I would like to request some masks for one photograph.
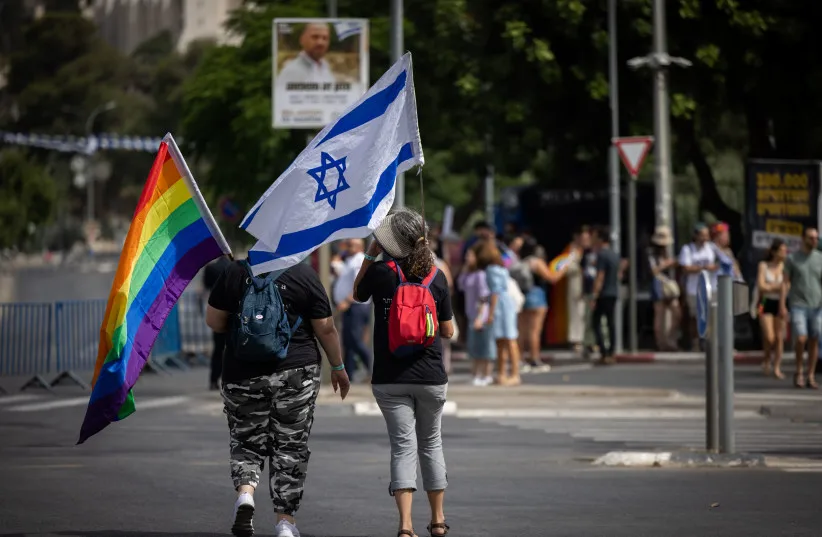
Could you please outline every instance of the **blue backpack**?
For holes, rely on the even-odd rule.
[[[299,316],[294,326],[290,326],[280,292],[272,273],[264,278],[255,277],[247,261],[241,261],[248,274],[246,292],[240,303],[240,309],[233,327],[233,342],[236,359],[253,362],[266,362],[286,357],[291,338],[303,321]]]

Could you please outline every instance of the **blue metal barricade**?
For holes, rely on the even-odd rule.
[[[77,375],[93,371],[96,363],[100,338],[100,331],[107,303],[105,299],[90,300],[62,301],[52,303],[0,303],[0,376],[34,376],[22,389],[36,385],[48,389],[64,381],[70,381],[88,390],[88,380]],[[212,341],[211,334],[205,323],[205,303],[201,304],[197,293],[188,293],[181,297],[169,314],[156,339],[146,370],[150,372],[167,372],[169,365],[182,370],[190,366],[180,358],[184,354],[205,358],[210,352]],[[55,372],[59,375],[50,383],[43,377]]]
[[[52,352],[53,306],[49,303],[2,303],[0,307],[0,375],[7,376],[35,376],[27,384],[37,384],[48,386],[42,375],[52,372]]]
[[[182,350],[180,326],[179,301],[172,309],[165,321],[152,348],[151,359],[145,368],[150,372],[156,369],[166,373],[166,366],[171,365],[185,371],[189,366],[179,359]]]
[[[55,302],[56,369],[59,374],[51,383],[52,387],[65,380],[69,380],[87,389],[88,384],[75,373],[79,371],[93,371],[96,363],[100,338],[100,331],[108,300],[102,299]]]
[[[180,297],[178,304],[180,308],[179,317],[182,352],[187,355],[193,356],[202,363],[207,363],[213,344],[212,334],[205,321],[206,299],[198,292],[189,292]]]

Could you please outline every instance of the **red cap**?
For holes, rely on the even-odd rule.
[[[729,231],[729,225],[724,222],[718,222],[713,225],[711,229],[711,233],[715,236],[723,232]]]

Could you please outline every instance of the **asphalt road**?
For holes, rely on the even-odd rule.
[[[526,377],[526,382],[547,385],[558,385],[570,383],[617,387],[655,388],[677,390],[687,394],[704,395],[705,377],[705,362],[692,365],[638,364],[622,364],[610,367],[579,365],[565,367],[557,365],[549,375],[533,375]],[[794,368],[792,359],[783,361],[783,370],[787,378],[781,381],[771,377],[766,377],[759,366],[737,365],[734,370],[736,392],[754,392],[790,395],[819,393],[809,389],[799,390],[793,387],[792,378]]]
[[[761,469],[702,470],[652,469],[606,469],[590,465],[590,442],[558,427],[548,432],[539,420],[530,427],[498,420],[476,420],[449,416],[444,419],[444,438],[450,483],[446,505],[452,535],[489,536],[671,537],[718,536],[817,536],[822,519],[817,497],[819,477],[814,473]],[[145,379],[138,387],[138,412],[79,447],[73,445],[85,407],[82,394],[67,389],[55,400],[36,395],[0,399],[0,536],[77,536],[110,537],[210,536],[227,535],[234,496],[228,473],[226,419],[213,409],[216,397],[187,383],[175,389],[173,381]],[[393,501],[387,494],[389,451],[382,418],[344,415],[338,407],[320,407],[311,442],[312,454],[305,498],[297,519],[305,537],[338,537],[393,536],[396,522]],[[274,515],[267,506],[265,487],[258,494],[257,535],[273,535]],[[414,518],[418,534],[425,535],[426,509],[419,503]],[[609,450],[613,444],[600,444],[599,449]]]

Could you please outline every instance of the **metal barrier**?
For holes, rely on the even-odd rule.
[[[89,385],[74,372],[94,370],[99,347],[101,322],[105,314],[107,302],[104,298],[95,300],[55,302],[56,370],[59,374],[51,383],[52,387],[68,380],[87,390]]]
[[[0,375],[7,376],[33,375],[32,379],[27,382],[24,388],[33,385],[49,386],[42,375],[52,371],[51,357],[52,353],[53,305],[48,303],[12,303],[10,304],[0,304]]]
[[[89,388],[87,381],[76,373],[94,371],[100,338],[100,329],[107,303],[104,299],[47,303],[0,303],[0,376],[34,376],[20,388],[40,387],[49,390],[62,382],[69,381],[85,389]],[[168,316],[152,349],[152,354],[144,369],[147,373],[169,373],[170,366],[183,371],[189,369],[189,364],[180,357],[185,355],[207,363],[212,343],[211,333],[205,323],[205,302],[200,300],[200,294],[191,292],[183,295]],[[54,380],[48,382],[43,375],[58,373]]]
[[[181,347],[182,353],[194,358],[203,365],[209,363],[209,358],[213,345],[213,339],[212,334],[205,321],[205,312],[207,301],[200,293],[192,292],[183,295],[177,303],[180,309],[179,316]]]

